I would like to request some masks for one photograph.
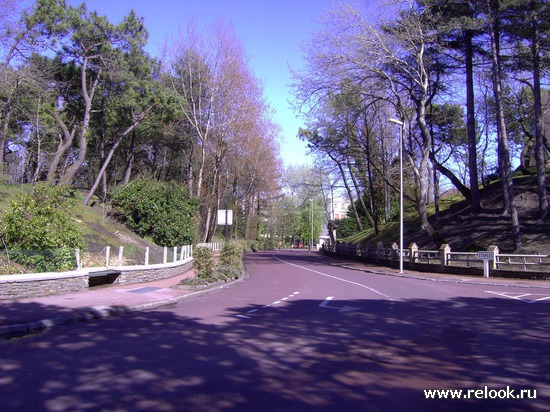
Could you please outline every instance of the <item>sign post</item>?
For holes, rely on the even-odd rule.
[[[232,225],[233,215],[233,210],[218,210],[217,223],[219,225],[224,225],[225,227],[225,241],[227,241],[228,235],[228,225]]]
[[[492,251],[482,251],[476,253],[476,258],[480,260],[483,260],[484,272],[484,277],[489,278],[490,274],[489,267],[489,261],[493,261],[495,257],[495,253]]]

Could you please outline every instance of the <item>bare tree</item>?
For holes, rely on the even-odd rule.
[[[358,85],[385,84],[381,95],[372,96],[374,91],[363,89],[365,95],[391,101],[401,118],[405,121],[411,105],[419,136],[413,135],[413,130],[409,129],[411,138],[407,157],[414,173],[416,185],[418,190],[417,207],[421,225],[436,245],[440,245],[443,241],[428,220],[426,208],[428,183],[428,165],[432,139],[426,119],[427,107],[441,86],[441,72],[437,71],[437,65],[429,51],[430,47],[434,47],[433,28],[428,27],[422,16],[411,3],[410,8],[403,11],[399,19],[382,27],[376,27],[368,23],[357,10],[348,5],[343,5],[334,12],[326,30],[318,35],[312,42],[307,56],[309,67],[306,74],[299,76],[296,88],[298,99],[305,105],[313,105],[315,100],[326,99],[332,92],[335,79],[349,79]]]
[[[511,220],[515,249],[522,248],[522,243],[520,225],[514,192],[506,123],[504,109],[502,86],[500,43],[500,15],[499,4],[490,0],[486,0],[485,4],[488,15],[488,29],[491,41],[491,60],[493,88],[493,94],[495,99],[498,143],[498,155],[503,191],[504,213],[510,216]]]
[[[220,22],[201,36],[190,24],[185,36],[180,36],[173,45],[170,60],[170,83],[175,94],[179,97],[179,111],[197,140],[197,167],[189,173],[189,186],[192,194],[202,199],[202,241],[208,241],[213,237],[216,228],[215,217],[218,209],[222,206],[229,182],[240,182],[239,178],[229,177],[229,161],[238,161],[241,169],[250,170],[244,193],[250,216],[258,206],[258,197],[262,190],[257,190],[258,179],[261,175],[261,159],[251,158],[252,165],[260,162],[259,166],[250,168],[242,159],[234,160],[236,155],[243,155],[244,149],[254,141],[254,135],[260,138],[259,144],[273,135],[273,129],[267,126],[265,119],[268,109],[263,100],[260,85],[248,69],[243,48],[233,32],[229,27]]]

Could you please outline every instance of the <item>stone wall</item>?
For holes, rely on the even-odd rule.
[[[191,269],[193,261],[192,257],[176,263],[145,266],[143,266],[112,268],[116,270],[120,269],[122,273],[114,283],[121,284],[141,283],[173,277],[181,274]]]
[[[0,300],[25,298],[77,292],[88,288],[88,274],[82,271],[76,271],[69,274],[51,273],[27,275],[4,275],[0,276]]]
[[[105,270],[105,268],[91,268],[72,272],[12,275],[0,275],[0,300],[10,300],[59,294],[78,292],[89,288],[90,272]],[[109,269],[122,272],[113,283],[117,284],[123,284],[140,283],[173,277],[181,274],[191,269],[193,258],[188,258],[184,260],[171,263],[151,265],[110,267]]]

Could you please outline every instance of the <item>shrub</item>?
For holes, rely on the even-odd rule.
[[[214,277],[215,269],[214,257],[214,253],[212,249],[205,247],[199,247],[194,248],[193,255],[194,259],[193,263],[193,267],[197,278],[206,279],[210,279]]]
[[[276,242],[274,238],[268,237],[263,239],[263,246],[264,250],[272,250],[276,249]]]
[[[220,262],[220,267],[234,268],[238,271],[242,271],[243,267],[243,252],[244,254],[243,246],[240,242],[236,241],[227,241],[224,245],[221,251]]]
[[[229,266],[220,266],[217,270],[217,274],[216,278],[218,278],[221,280],[234,279],[238,279],[242,272],[242,269],[239,269],[235,267]]]
[[[86,245],[82,236],[69,214],[70,209],[73,204],[65,187],[56,187],[41,183],[36,185],[31,193],[19,195],[12,203],[10,208],[4,215],[0,230],[2,239],[9,253],[9,259],[30,269],[41,272],[73,269],[77,266],[74,257],[74,248],[84,249]]]
[[[195,238],[194,217],[199,205],[198,200],[189,196],[186,187],[175,182],[162,182],[144,179],[134,181],[113,194],[111,200],[114,210],[121,216],[124,223],[143,237],[151,237],[156,244],[163,246],[180,246],[186,244],[192,244]]]

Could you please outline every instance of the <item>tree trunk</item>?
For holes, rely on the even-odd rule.
[[[549,218],[549,204],[546,191],[546,169],[545,148],[543,139],[542,126],[543,119],[540,80],[540,41],[539,37],[540,33],[538,20],[535,14],[532,17],[533,37],[532,41],[533,77],[534,106],[535,128],[535,146],[534,144],[537,176],[537,187],[539,202],[539,218],[543,221]],[[534,3],[532,0],[531,4],[534,9]]]
[[[60,116],[60,113],[56,111],[49,112],[62,130],[62,138],[60,135],[60,141],[57,148],[53,158],[50,163],[48,170],[46,181],[51,184],[55,184],[57,169],[62,157],[71,146],[73,141],[76,129],[74,126],[70,131],[63,120]]]
[[[95,191],[99,185],[107,167],[109,164],[117,148],[125,136],[129,134],[143,119],[148,109],[147,109],[135,120],[133,124],[128,127],[124,132],[120,134],[111,148],[106,158],[105,159],[92,187],[83,201],[84,206],[88,204]]]
[[[491,25],[490,30],[492,70],[493,90],[496,108],[497,128],[498,148],[499,166],[501,177],[503,191],[504,207],[505,214],[510,216],[513,234],[514,245],[516,250],[522,247],[522,243],[519,218],[515,200],[512,171],[511,168],[507,132],[502,95],[502,84],[500,62],[500,51],[499,24],[498,9],[493,8],[490,1],[488,0],[489,9],[491,12]]]
[[[360,204],[370,225],[374,228],[376,233],[378,234],[378,230],[373,218],[364,201],[361,191],[354,174],[348,158],[347,160],[348,168],[350,172],[350,176],[351,178]]]
[[[417,121],[419,125],[422,137],[422,146],[421,150],[422,154],[422,158],[419,166],[415,174],[417,181],[417,186],[419,190],[419,198],[417,201],[417,209],[422,229],[427,233],[438,249],[444,242],[444,241],[430,223],[427,216],[426,206],[427,198],[427,185],[428,161],[431,151],[431,137],[428,126],[426,122],[426,103],[424,99],[418,99],[416,102],[416,109]]]
[[[355,217],[358,231],[363,231],[363,226],[360,218],[356,208],[351,189],[347,181],[344,169],[339,161],[329,153],[329,156],[337,165],[341,174],[343,182],[349,197],[351,207]]]
[[[88,57],[85,57],[82,66],[81,83],[81,87],[84,103],[84,111],[79,136],[79,147],[77,159],[74,162],[60,179],[59,184],[62,185],[68,185],[73,181],[76,174],[86,159],[86,155],[88,139],[88,132],[94,94],[98,84],[101,73],[100,69],[91,82],[89,91],[88,88],[86,72],[87,72]]]
[[[433,153],[434,152],[430,152],[430,159],[435,169],[436,170],[448,178],[455,187],[468,201],[471,197],[471,190],[462,183],[461,181],[454,173],[438,162]]]
[[[131,178],[132,171],[135,155],[134,153],[135,147],[136,134],[134,129],[132,132],[132,136],[127,160],[126,165],[124,178],[122,183],[125,185],[129,183]]]
[[[5,165],[4,158],[4,154],[6,149],[7,141],[7,135],[9,122],[11,115],[11,106],[9,106],[4,116],[3,122],[0,133],[0,179],[2,179],[3,181]]]
[[[466,97],[467,119],[468,149],[468,157],[469,161],[468,165],[470,180],[470,194],[469,198],[472,211],[480,211],[481,207],[479,191],[479,182],[477,166],[477,143],[475,121],[474,81],[473,74],[473,50],[472,41],[473,35],[471,31],[467,29],[465,39],[466,76]]]

